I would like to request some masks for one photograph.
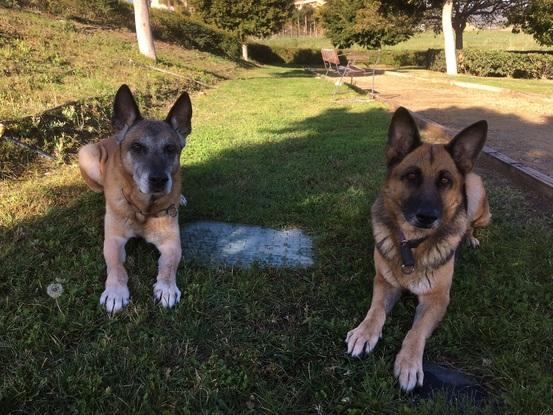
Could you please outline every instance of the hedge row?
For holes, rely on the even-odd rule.
[[[466,49],[458,52],[458,68],[459,72],[479,76],[524,78],[537,79],[545,78],[553,80],[553,52],[522,52],[494,51],[471,49]],[[291,48],[279,47],[271,47],[262,44],[252,43],[249,47],[249,53],[252,58],[260,63],[275,64],[298,64],[318,66],[322,65],[320,49]],[[425,51],[405,51],[385,50],[380,53],[379,62],[385,65],[394,67],[415,66],[445,72],[445,58],[443,50],[429,49]],[[372,50],[367,52],[371,61],[376,62],[379,52]]]
[[[151,22],[154,38],[161,40],[176,43],[186,48],[192,48],[220,55],[224,55],[234,59],[240,57],[240,42],[236,36],[228,32],[216,28],[182,14],[168,12],[160,10],[151,10]],[[132,6],[117,0],[0,0],[0,6],[15,8],[26,8],[39,10],[66,18],[98,24],[119,27],[125,27],[133,31],[135,30]]]
[[[553,53],[547,52],[527,52],[489,51],[474,49],[467,49],[458,53],[458,68],[459,72],[478,76],[524,78],[531,79],[553,79]],[[426,66],[430,69],[445,72],[445,59],[443,51],[434,51]]]

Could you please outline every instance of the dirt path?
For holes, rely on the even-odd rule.
[[[461,129],[478,120],[485,119],[489,124],[488,145],[516,160],[536,169],[549,176],[553,176],[553,102],[545,97],[526,96],[504,92],[491,92],[473,89],[468,89],[417,79],[382,74],[375,77],[375,89],[380,96],[393,101],[427,118],[454,129]],[[354,85],[364,89],[370,89],[372,78],[354,78]]]

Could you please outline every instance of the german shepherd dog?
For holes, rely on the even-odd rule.
[[[105,291],[101,294],[100,303],[110,313],[116,313],[128,304],[130,295],[127,285],[128,276],[124,267],[126,242],[133,237],[142,237],[147,241],[154,244],[160,252],[158,275],[154,288],[154,299],[168,309],[180,301],[180,292],[176,284],[176,271],[181,258],[180,230],[178,224],[178,208],[181,198],[180,154],[191,131],[192,106],[188,95],[185,91],[175,103],[164,121],[143,120],[128,85],[122,85],[117,92],[114,103],[113,122],[116,131],[114,135],[96,144],[87,144],[79,150],[79,165],[83,178],[93,191],[104,193],[106,203],[105,224],[105,237],[103,251],[107,267],[107,278],[105,284]]]
[[[426,340],[445,314],[449,301],[454,268],[454,254],[465,236],[470,246],[479,246],[472,230],[489,225],[491,215],[482,180],[472,171],[475,161],[484,144],[487,133],[487,122],[480,121],[464,129],[446,145],[423,143],[414,120],[406,108],[398,108],[391,121],[386,151],[387,177],[380,194],[372,207],[372,225],[375,242],[374,259],[376,272],[370,309],[359,326],[348,332],[346,339],[348,355],[359,357],[372,351],[380,337],[386,317],[405,289],[419,296],[413,327],[407,333],[395,361],[394,372],[402,389],[408,391],[423,384],[423,353]]]

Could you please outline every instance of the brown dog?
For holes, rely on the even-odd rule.
[[[186,138],[191,132],[192,109],[190,99],[186,92],[179,97],[164,121],[143,120],[130,90],[126,85],[122,85],[115,96],[113,123],[118,133],[96,144],[87,144],[79,150],[79,165],[83,178],[93,191],[104,192],[106,201],[104,255],[107,267],[107,278],[100,302],[109,313],[119,312],[129,302],[128,277],[123,265],[125,261],[125,244],[131,237],[142,237],[147,241],[154,244],[161,253],[157,281],[154,285],[154,299],[168,309],[180,301],[180,292],[176,284],[176,272],[181,256],[180,230],[178,224],[178,208],[181,196],[180,154],[186,143]]]
[[[357,358],[372,351],[381,335],[386,316],[399,298],[403,290],[408,290],[418,296],[419,303],[412,328],[408,332],[395,362],[394,372],[402,389],[408,391],[423,383],[422,361],[425,342],[446,312],[453,275],[455,251],[465,236],[471,246],[478,246],[478,241],[473,234],[473,229],[488,225],[491,217],[484,187],[480,177],[472,172],[476,158],[483,146],[487,135],[487,122],[480,121],[463,130],[448,145],[434,145],[422,142],[414,120],[405,108],[399,108],[393,116],[389,131],[386,155],[388,168],[387,177],[381,192],[372,208],[372,222],[375,241],[374,259],[376,271],[371,306],[365,318],[358,327],[348,332],[346,339],[349,354]]]

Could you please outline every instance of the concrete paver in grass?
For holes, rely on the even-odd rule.
[[[194,260],[207,265],[224,266],[249,267],[255,263],[263,266],[279,268],[308,268],[314,264],[312,243],[311,238],[298,229],[278,230],[265,227],[205,221],[187,224],[182,228],[181,233],[183,255],[185,260]]]

